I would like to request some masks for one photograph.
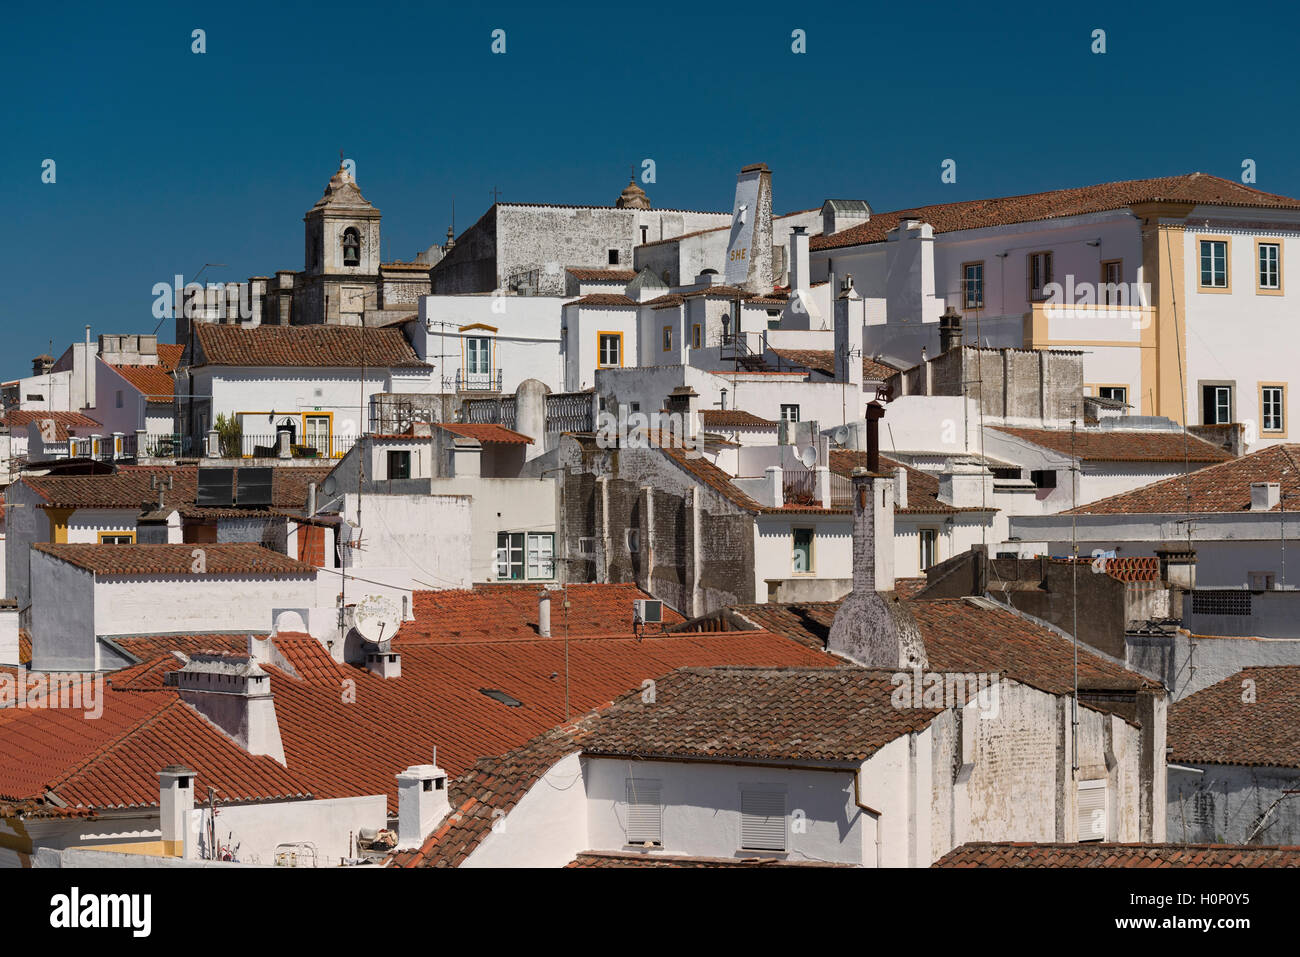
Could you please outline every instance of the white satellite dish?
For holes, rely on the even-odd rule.
[[[394,599],[381,595],[368,595],[356,604],[353,617],[353,627],[366,641],[376,644],[390,640],[401,625],[401,611]]]
[[[850,434],[848,427],[843,425],[835,428],[832,434],[833,441],[836,445],[841,447],[846,445],[849,440]]]
[[[817,449],[813,446],[806,446],[800,454],[800,460],[806,468],[812,469],[817,464],[818,456]]]

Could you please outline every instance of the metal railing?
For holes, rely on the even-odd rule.
[[[841,508],[852,507],[853,501],[853,486],[852,479],[847,476],[832,472],[830,476],[830,508]]]
[[[786,505],[821,505],[817,493],[816,472],[810,469],[798,468],[787,468],[782,471],[783,500]]]
[[[501,392],[503,383],[503,370],[498,369],[494,372],[478,373],[468,373],[461,370],[457,371],[454,377],[444,377],[444,388],[452,388],[457,392],[472,392],[476,391],[495,392]]]

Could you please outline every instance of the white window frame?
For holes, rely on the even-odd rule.
[[[800,421],[800,405],[796,403],[783,403],[780,407],[780,417],[782,421],[796,423]]]
[[[526,557],[526,572],[528,579],[535,580],[553,579],[555,566],[554,533],[539,533],[531,532],[527,534]]]
[[[642,847],[648,844],[657,847],[663,847],[663,818],[662,785],[659,780],[627,778],[625,782],[626,810],[625,836],[628,845]]]
[[[939,529],[931,527],[923,527],[918,529],[918,556],[921,572],[937,563],[939,534]],[[929,557],[929,562],[926,561],[928,551]]]
[[[464,338],[465,346],[466,373],[471,376],[478,375],[490,375],[492,370],[491,366],[492,338],[487,336],[473,336]]]
[[[1276,242],[1259,242],[1258,247],[1257,278],[1258,282],[1258,288],[1262,290],[1276,291],[1281,289],[1281,244]],[[1266,259],[1266,250],[1271,250],[1272,254],[1271,258]]]
[[[1228,258],[1228,242],[1224,239],[1200,239],[1199,243],[1198,256],[1199,284],[1201,288],[1216,289],[1229,289]],[[1206,282],[1207,274],[1210,281]],[[1221,246],[1221,251],[1215,248]]]
[[[495,575],[498,580],[511,581],[525,580],[526,572],[526,535],[522,532],[499,531],[497,538],[497,545],[495,563]],[[517,568],[520,573],[516,576],[511,574],[512,568]],[[505,544],[501,544],[504,538]]]
[[[740,810],[738,826],[738,846],[741,851],[784,852],[789,851],[788,796],[784,789],[757,785],[742,785],[740,789]],[[780,815],[775,813],[779,805]]]

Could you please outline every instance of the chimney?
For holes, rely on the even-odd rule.
[[[843,288],[835,297],[833,304],[835,359],[836,379],[860,390],[863,379],[863,306],[862,299],[853,288],[851,276],[846,275]]]
[[[1251,487],[1251,496],[1250,511],[1268,511],[1280,504],[1280,484],[1275,482],[1252,482]]]
[[[411,766],[396,776],[398,783],[398,849],[419,848],[450,811],[446,772],[432,764]]]
[[[1195,550],[1184,545],[1168,544],[1154,550],[1159,562],[1161,580],[1171,587],[1176,587],[1188,591],[1194,590],[1196,586],[1196,567],[1198,560]]]
[[[879,403],[872,403],[867,410],[868,436],[868,462],[875,462],[876,469],[855,469],[852,476],[853,496],[853,588],[838,609],[830,630],[828,649],[866,667],[903,668],[928,666],[924,647],[916,621],[894,593],[894,477],[879,473],[877,424],[883,410]]]
[[[790,259],[789,286],[792,292],[799,290],[805,290],[809,287],[810,273],[810,262],[809,243],[810,239],[804,226],[797,226],[792,228],[790,239]]]
[[[908,507],[907,471],[903,466],[899,466],[895,471],[895,502],[898,508],[903,509]]]
[[[516,415],[515,430],[528,436],[534,441],[525,447],[525,460],[531,460],[545,453],[546,411],[546,397],[552,390],[538,379],[531,378],[523,380],[516,389],[515,400]]]
[[[539,593],[538,612],[538,633],[541,638],[551,638],[551,595],[548,589],[543,588]]]
[[[401,677],[401,654],[392,650],[387,641],[376,648],[370,648],[366,651],[364,665],[370,673],[384,679],[396,679]]]
[[[701,424],[699,410],[699,394],[690,386],[678,386],[669,394],[667,404],[669,412],[680,417],[682,424],[682,433],[680,437],[685,448],[692,449],[696,447],[696,441],[701,430]]]
[[[187,857],[186,839],[188,831],[188,816],[194,805],[194,771],[182,765],[173,764],[166,767],[157,773],[159,780],[159,803],[161,838],[166,856]]]
[[[249,754],[270,756],[284,766],[285,758],[268,676],[251,656],[198,651],[180,670],[168,674],[169,682],[177,687],[181,699],[238,742]]]
[[[963,341],[962,316],[950,304],[940,318],[939,326],[940,344],[940,354],[946,353],[952,348],[960,346]]]

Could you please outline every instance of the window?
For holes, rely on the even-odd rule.
[[[525,533],[517,533],[499,532],[498,536],[496,562],[496,575],[497,579],[520,580],[524,579],[524,559]]]
[[[692,348],[700,348],[702,343],[702,332],[700,324],[694,324],[692,327]]]
[[[115,401],[115,406],[119,409],[123,407],[123,390],[116,390]]]
[[[466,371],[469,375],[476,375],[491,374],[491,339],[487,337],[470,337],[465,340],[465,349]]]
[[[528,579],[549,579],[554,577],[554,533],[529,533],[527,558],[528,562]]]
[[[672,326],[664,326],[662,330],[662,345],[663,351],[668,352],[672,349]]]
[[[411,466],[411,454],[409,450],[389,450],[387,454],[387,479],[392,480],[404,480],[410,478]]]
[[[662,846],[662,806],[660,781],[628,778],[626,782],[627,807],[626,838],[628,845],[651,846]]]
[[[1233,422],[1233,387],[1228,384],[1211,384],[1202,386],[1202,424],[1210,425],[1219,424],[1227,424]]]
[[[1057,487],[1057,475],[1055,470],[1031,470],[1030,477],[1032,482],[1037,489],[1053,489]]]
[[[1122,282],[1122,260],[1110,260],[1101,262],[1101,273],[1102,289],[1098,299],[1101,304],[1110,305],[1124,305],[1125,292]]]
[[[1256,246],[1257,252],[1258,273],[1257,292],[1276,294],[1282,292],[1281,271],[1281,245],[1276,243],[1257,242]]]
[[[1097,391],[1100,398],[1116,400],[1117,401],[1127,403],[1127,387],[1121,386],[1099,386]]]
[[[608,265],[617,265],[619,262],[619,249],[608,249]]]
[[[796,422],[800,421],[799,415],[800,409],[799,404],[782,404],[780,407],[780,417],[782,421],[791,422]]]
[[[1043,300],[1046,296],[1045,287],[1052,282],[1052,253],[1049,251],[1032,253],[1028,256],[1029,290],[1029,299],[1034,300]]]
[[[328,456],[330,449],[330,415],[304,415],[303,444],[315,449],[320,456]]]
[[[120,532],[108,533],[102,532],[98,534],[98,544],[111,544],[115,545],[124,544],[134,544],[135,540],[135,532]]]
[[[919,533],[919,553],[920,569],[924,571],[935,564],[938,535],[937,529],[931,528],[920,528]]]
[[[1260,390],[1261,396],[1261,431],[1279,433],[1285,431],[1285,387],[1281,385],[1262,385]]]
[[[1078,785],[1078,841],[1105,841],[1107,834],[1107,789],[1105,780],[1080,781]]]
[[[742,850],[786,851],[786,793],[773,790],[747,789],[741,790],[740,846]]]
[[[598,363],[600,368],[613,367],[618,367],[622,365],[622,333],[598,333]]]
[[[648,225],[640,225],[641,241],[642,245],[648,242]]]
[[[792,557],[794,574],[810,574],[813,570],[813,550],[814,530],[810,528],[796,528],[792,530],[793,546],[793,552]]]
[[[1273,572],[1251,571],[1248,574],[1249,589],[1253,591],[1261,591],[1270,590],[1275,587],[1275,575]]]
[[[963,264],[962,269],[962,300],[964,309],[975,309],[984,307],[984,265],[982,261]]]
[[[1224,239],[1200,239],[1199,245],[1200,279],[1199,284],[1201,289],[1229,289],[1228,254],[1228,241]]]
[[[348,266],[360,266],[360,233],[355,227],[348,227],[343,234],[343,265]]]

